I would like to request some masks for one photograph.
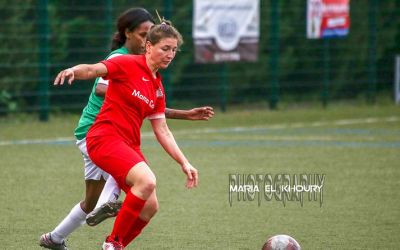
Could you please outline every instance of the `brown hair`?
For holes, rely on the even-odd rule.
[[[153,26],[151,28],[147,35],[146,40],[150,42],[150,43],[154,45],[158,43],[161,39],[166,38],[175,38],[178,42],[178,47],[179,47],[183,44],[183,40],[182,36],[179,32],[175,27],[173,27],[171,22],[163,19],[161,23]]]

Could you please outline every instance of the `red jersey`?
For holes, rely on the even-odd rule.
[[[107,67],[108,73],[104,78],[110,80],[105,99],[99,114],[96,118],[95,122],[91,127],[88,133],[88,137],[108,135],[119,135],[129,145],[133,147],[140,147],[140,129],[143,121],[146,117],[150,119],[165,118],[165,93],[161,81],[161,77],[158,72],[155,79],[147,65],[145,55],[122,55],[102,62]]]

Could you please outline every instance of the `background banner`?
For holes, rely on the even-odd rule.
[[[326,38],[331,37],[340,37],[348,35],[350,25],[349,10],[349,0],[308,0],[307,11],[307,38],[314,39]]]
[[[195,61],[201,63],[214,63],[234,61],[256,61],[258,56],[259,24],[259,0],[194,0],[193,31],[193,35],[195,47]]]

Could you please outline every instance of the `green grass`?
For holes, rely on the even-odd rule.
[[[194,190],[185,190],[184,185],[184,176],[180,171],[179,166],[171,160],[151,136],[148,124],[144,126],[143,151],[157,177],[160,211],[141,235],[128,249],[259,249],[267,237],[277,234],[288,234],[296,238],[304,249],[397,249],[400,244],[400,195],[397,190],[400,184],[400,108],[392,105],[370,106],[360,106],[336,105],[324,110],[320,108],[289,108],[273,112],[264,110],[219,112],[210,122],[193,122],[171,121],[170,126],[183,151],[200,172],[200,186]],[[84,195],[84,187],[81,155],[73,142],[72,135],[78,116],[68,115],[52,116],[49,123],[40,123],[33,116],[1,118],[0,123],[0,180],[3,185],[0,191],[0,249],[38,249],[37,240],[42,233],[52,230],[57,224]],[[238,201],[234,199],[231,207],[228,201],[229,188],[228,179],[229,174],[257,174],[287,174],[317,173],[326,175],[322,208],[318,202],[305,201],[302,207],[299,202],[287,202],[285,206],[281,202],[261,200],[260,207],[256,201]],[[69,237],[67,244],[71,249],[99,249],[104,238],[112,227],[112,219],[94,228],[83,226]],[[47,143],[15,144],[25,140],[64,138],[61,143]]]

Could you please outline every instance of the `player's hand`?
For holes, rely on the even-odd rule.
[[[54,85],[62,85],[64,84],[64,80],[67,79],[69,84],[71,85],[73,80],[74,80],[74,71],[70,68],[69,68],[60,72],[57,76],[54,81]]]
[[[182,165],[182,171],[186,174],[187,178],[186,183],[186,187],[190,189],[198,186],[198,173],[197,169],[193,167],[190,163],[187,163]]]
[[[202,107],[194,108],[188,111],[188,119],[191,120],[208,120],[214,116],[214,112],[213,108],[209,106],[204,106],[206,107]]]

